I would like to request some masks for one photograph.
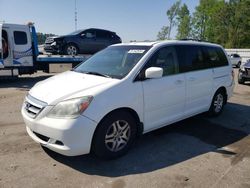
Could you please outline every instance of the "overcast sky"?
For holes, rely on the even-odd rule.
[[[166,14],[167,11],[175,1],[167,0],[77,0],[77,7],[78,29],[83,29],[93,27],[107,29],[114,31],[126,42],[133,40],[155,40],[158,32],[163,25],[168,25],[168,20]],[[38,32],[51,33],[60,35],[69,33],[75,30],[74,14],[75,10],[75,0],[0,0],[0,21],[4,21],[7,23],[12,23],[25,24],[30,21],[34,22]],[[192,13],[200,0],[182,0],[182,2],[187,4]],[[174,38],[176,31],[174,31],[171,38]]]

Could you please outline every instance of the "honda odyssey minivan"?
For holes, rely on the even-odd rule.
[[[210,115],[216,116],[221,113],[227,101],[232,94],[234,83],[232,67],[223,48],[216,44],[192,41],[165,41],[162,42],[118,44],[110,46],[94,55],[86,61],[72,70],[57,75],[37,83],[28,93],[22,107],[22,115],[29,135],[33,140],[54,151],[64,155],[71,156],[86,154],[92,152],[98,157],[112,159],[125,154],[131,146],[137,136],[184,119],[207,111]]]

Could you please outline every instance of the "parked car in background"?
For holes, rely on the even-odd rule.
[[[236,54],[232,54],[229,56],[232,64],[232,66],[234,66],[238,68],[241,66],[242,59],[241,59],[240,55],[239,55],[235,53]]]
[[[78,55],[76,54],[93,54],[105,48],[110,45],[120,43],[122,42],[120,37],[114,32],[106,30],[94,28],[89,28],[91,29],[82,30],[78,30],[67,35],[62,36],[48,37],[45,42],[45,45],[44,50],[53,54]]]
[[[245,64],[241,65],[240,70],[239,68],[238,79],[238,83],[240,84],[244,84],[245,81],[250,81],[250,58]]]

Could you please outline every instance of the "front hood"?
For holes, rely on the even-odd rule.
[[[107,78],[99,76],[89,75],[75,72],[71,71],[67,71],[67,72],[62,73],[47,79],[38,83],[30,90],[29,94],[33,97],[48,104],[52,104],[52,105],[57,102],[63,100],[67,98],[70,98],[70,96],[93,88],[105,84],[116,81],[113,79]],[[92,94],[87,94],[90,95]]]
[[[75,35],[60,35],[62,36],[57,36],[53,39],[61,39],[67,37],[75,37]]]

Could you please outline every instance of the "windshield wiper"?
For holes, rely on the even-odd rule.
[[[96,72],[90,71],[86,72],[82,72],[82,73],[87,74],[95,75],[104,77],[109,78],[113,78],[111,76],[104,74]]]

